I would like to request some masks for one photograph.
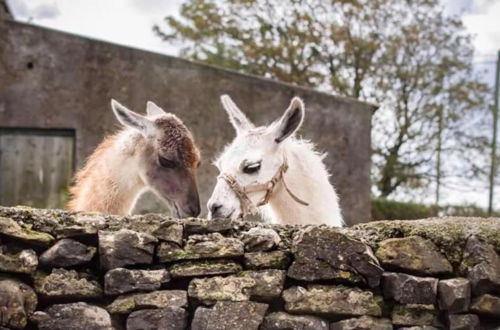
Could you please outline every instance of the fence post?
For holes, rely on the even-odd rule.
[[[500,50],[498,54],[496,69],[494,98],[493,119],[493,135],[492,144],[491,159],[489,196],[488,215],[491,216],[493,211],[494,182],[496,171],[496,159],[497,137],[498,115],[499,108],[498,101],[499,95],[500,63]]]

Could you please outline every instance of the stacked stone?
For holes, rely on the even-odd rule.
[[[371,223],[348,229],[336,229],[325,227],[283,227],[224,220],[211,221],[200,219],[176,220],[160,215],[125,217],[20,208],[0,208],[0,328],[23,329],[190,329],[194,330],[239,329],[300,329],[304,330],[379,329],[499,329],[500,323],[500,219],[470,219],[471,223],[453,219]]]

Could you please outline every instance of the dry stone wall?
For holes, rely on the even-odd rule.
[[[26,208],[0,208],[0,329],[169,329],[216,330],[289,329],[305,330],[388,329],[500,329],[500,219],[452,218],[367,223],[344,229],[336,229],[323,226],[284,227],[237,221],[193,219],[177,220],[161,215],[123,217]]]

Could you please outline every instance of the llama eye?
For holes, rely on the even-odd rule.
[[[177,163],[174,161],[167,159],[163,157],[159,156],[158,160],[160,165],[161,166],[165,168],[173,168],[177,167]]]
[[[252,174],[256,173],[260,170],[261,164],[262,163],[255,163],[247,165],[243,168],[243,172],[247,174]]]

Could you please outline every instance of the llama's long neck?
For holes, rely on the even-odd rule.
[[[294,200],[287,192],[282,182],[277,187],[273,195],[270,200],[268,208],[272,221],[283,224],[325,224],[340,227],[343,223],[338,201],[338,197],[333,187],[329,181],[329,174],[322,160],[323,156],[314,151],[313,147],[310,143],[299,140],[289,140],[283,147],[284,156],[286,156],[289,167],[288,171],[285,173],[284,178],[289,189],[299,198],[309,204],[308,206],[303,205]]]
[[[129,214],[135,204],[136,200],[145,187],[138,174],[138,164],[135,153],[135,149],[137,146],[137,139],[141,138],[138,133],[128,130],[124,130],[116,135],[108,138],[101,143],[90,157],[86,165],[77,176],[77,182],[74,188],[72,188],[73,198],[69,204],[69,208],[76,211],[89,211],[123,215]]]

